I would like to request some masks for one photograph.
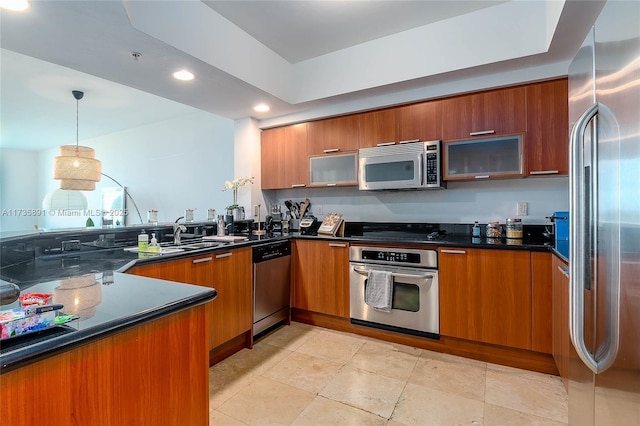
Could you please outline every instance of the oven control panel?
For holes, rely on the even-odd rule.
[[[398,263],[419,264],[420,262],[420,254],[416,253],[412,253],[392,251],[372,250],[363,250],[362,253],[362,260],[366,260],[388,262]]]
[[[437,268],[437,250],[412,249],[373,247],[350,246],[350,261],[354,261],[381,264],[398,265],[403,265],[430,268]]]

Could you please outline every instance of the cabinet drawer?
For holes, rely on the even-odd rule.
[[[505,136],[444,142],[444,180],[472,180],[494,178],[519,177],[524,176],[523,159],[523,133]]]

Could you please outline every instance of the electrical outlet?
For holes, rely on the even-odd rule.
[[[316,213],[320,215],[323,214],[323,206],[320,204],[319,204],[315,206],[316,210]]]
[[[527,216],[528,214],[528,203],[526,202],[517,202],[517,216]]]

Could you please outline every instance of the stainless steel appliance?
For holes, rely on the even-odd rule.
[[[359,174],[358,181],[360,190],[411,189],[439,189],[444,187],[441,177],[441,152],[440,141],[402,143],[395,145],[381,146],[359,149]]]
[[[640,1],[609,1],[604,6],[592,29],[569,68],[569,114],[572,127],[570,143],[570,227],[569,236],[570,256],[570,334],[573,347],[569,367],[569,423],[576,425],[615,425],[638,424],[640,420],[640,282],[640,124]]]
[[[257,335],[277,323],[290,321],[290,281],[291,259],[291,242],[287,240],[258,245],[253,247],[253,335]]]
[[[437,250],[352,246],[350,250],[350,315],[352,323],[427,337],[439,338],[439,296],[437,262]],[[373,308],[365,303],[365,292],[370,271],[389,271],[392,275],[392,287],[393,291],[391,312],[386,312]]]

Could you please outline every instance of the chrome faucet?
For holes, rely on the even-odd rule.
[[[173,243],[175,245],[179,245],[181,242],[181,233],[186,231],[188,229],[183,225],[178,223],[178,221],[184,218],[184,216],[182,216],[175,220],[175,221],[173,225],[173,238],[174,236]]]

